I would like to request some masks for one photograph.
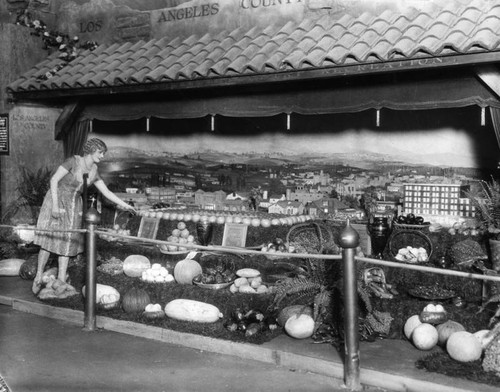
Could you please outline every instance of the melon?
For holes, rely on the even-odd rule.
[[[407,339],[411,341],[411,336],[414,329],[418,326],[422,324],[419,315],[413,315],[407,320],[404,326],[404,333]]]
[[[299,339],[303,339],[311,337],[313,335],[315,326],[314,319],[310,316],[306,314],[297,314],[292,316],[286,321],[285,326],[285,331],[292,337]]]
[[[423,323],[414,328],[411,334],[411,338],[413,343],[415,347],[421,350],[430,350],[436,346],[438,342],[438,333],[436,328],[432,325],[428,323]]]
[[[130,277],[142,277],[142,272],[147,270],[151,268],[151,264],[150,260],[146,257],[142,255],[129,255],[124,261],[123,266],[123,270],[124,274]]]
[[[451,358],[457,361],[462,362],[469,362],[478,360],[481,356],[482,352],[482,347],[481,343],[472,333],[465,331],[460,331],[452,334],[448,339],[446,345],[446,349]]]
[[[306,314],[313,317],[313,307],[306,305],[291,305],[284,308],[280,311],[278,316],[277,321],[279,325],[284,327],[289,318],[294,315]]]
[[[16,258],[8,258],[10,259],[6,259],[0,260],[0,276],[12,276],[10,277],[18,276],[22,265],[25,261],[24,259]]]
[[[448,339],[453,333],[461,331],[465,331],[465,329],[463,325],[459,323],[452,320],[449,320],[444,323],[438,325],[436,328],[438,332],[438,344],[444,346],[446,343]]]

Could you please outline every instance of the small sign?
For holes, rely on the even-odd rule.
[[[223,235],[222,246],[235,247],[241,247],[241,248],[245,247],[246,242],[247,232],[248,226],[244,224],[234,223],[226,223],[224,227],[224,231]]]
[[[8,114],[0,114],[0,155],[9,155],[9,118]]]
[[[160,219],[156,218],[146,217],[142,217],[138,232],[137,237],[142,238],[152,239],[156,239],[156,237],[158,230]]]

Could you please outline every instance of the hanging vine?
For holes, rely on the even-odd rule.
[[[61,32],[48,29],[46,24],[41,20],[33,19],[28,10],[25,9],[18,12],[15,24],[31,28],[30,34],[41,38],[45,49],[48,50],[55,48],[60,52],[58,56],[62,61],[49,71],[44,74],[37,77],[37,80],[47,80],[54,76],[60,70],[77,57],[80,50],[94,50],[99,45],[94,41],[87,41],[81,44],[78,35],[71,38],[68,35]]]

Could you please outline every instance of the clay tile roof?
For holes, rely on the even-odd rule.
[[[164,38],[147,41],[119,43],[100,46],[93,51],[82,51],[77,58],[54,72],[61,60],[54,56],[40,63],[7,87],[10,93],[100,87],[113,87],[131,84],[168,83],[172,81],[258,75],[351,65],[383,62],[475,53],[500,52],[500,2],[488,0],[449,0],[442,4],[430,3],[419,9],[408,7],[399,11],[386,10],[379,14],[365,12],[356,17],[346,14],[334,19],[331,15],[309,16],[300,22],[289,21],[282,25],[272,25],[264,29],[257,27],[246,30],[240,27],[231,31],[223,31],[216,34],[192,35],[186,38]]]

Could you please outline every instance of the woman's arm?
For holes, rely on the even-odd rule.
[[[135,208],[122,200],[112,192],[110,191],[106,185],[103,180],[97,180],[94,184],[97,189],[102,193],[102,195],[112,202],[116,204],[124,209],[136,212]]]
[[[70,172],[67,169],[60,165],[50,180],[50,189],[52,200],[52,215],[55,219],[62,215],[64,211],[59,210],[58,191],[58,187],[59,181]]]

